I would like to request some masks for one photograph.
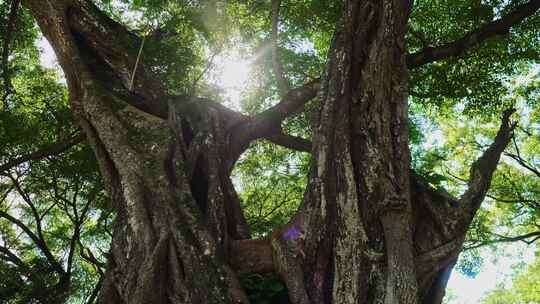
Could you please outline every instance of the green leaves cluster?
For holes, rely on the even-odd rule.
[[[540,57],[540,39],[537,30],[540,26],[540,17],[537,13],[504,35],[500,35],[485,42],[480,46],[466,52],[463,56],[455,57],[417,68],[411,72],[411,94],[416,102],[421,104],[448,107],[461,103],[467,111],[475,114],[488,112],[497,113],[506,106],[503,102],[507,92],[504,83],[521,73],[520,67],[525,63],[530,64],[538,61]],[[450,1],[445,0],[427,1],[416,1],[411,17],[408,44],[410,50],[415,51],[428,47],[444,45],[462,37],[465,33],[479,28],[486,23],[500,17],[526,1],[472,1],[468,0]]]
[[[76,145],[60,155],[51,155],[39,158],[29,157],[27,161],[0,172],[0,275],[2,279],[0,285],[0,298],[3,303],[83,303],[94,287],[99,277],[100,266],[87,260],[91,251],[96,260],[102,263],[110,241],[109,231],[112,218],[107,208],[103,188],[92,151],[85,145]],[[57,145],[80,133],[68,104],[67,90],[59,72],[41,66],[36,45],[38,37],[33,21],[25,10],[21,10],[15,37],[10,48],[9,66],[12,91],[0,106],[0,161],[2,165],[41,150]],[[0,2],[0,10],[5,11],[7,2]],[[47,257],[44,249],[51,253]],[[5,92],[2,86],[2,97]]]
[[[302,201],[304,190],[306,186],[309,163],[309,156],[299,153],[292,153],[288,150],[263,142],[255,145],[237,164],[233,175],[233,180],[237,186],[242,202],[244,212],[252,229],[254,236],[266,235],[275,228],[287,223]]]

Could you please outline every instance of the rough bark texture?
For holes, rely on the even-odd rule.
[[[71,104],[96,154],[117,214],[115,228],[107,273],[100,296],[101,303],[208,303],[247,302],[234,273],[225,262],[231,238],[248,238],[249,232],[239,210],[238,202],[229,178],[225,151],[221,150],[224,143],[224,119],[213,107],[205,107],[189,98],[170,98],[142,65],[138,68],[134,91],[126,90],[130,68],[134,63],[134,57],[127,50],[138,43],[137,39],[85,1],[27,1],[29,6],[53,46],[66,75],[70,91]]]
[[[248,117],[208,100],[191,96],[170,96],[142,61],[138,64],[133,89],[130,83],[140,40],[103,14],[89,2],[81,0],[26,0],[26,4],[53,46],[67,79],[72,107],[96,155],[117,215],[107,272],[99,298],[100,303],[248,303],[235,272],[277,272],[288,288],[289,302],[294,304],[351,303],[441,303],[448,277],[460,251],[467,228],[485,195],[500,155],[511,137],[513,126],[509,121],[510,112],[506,112],[494,143],[472,167],[468,191],[459,199],[434,189],[409,169],[406,48],[404,39],[411,3],[405,0],[365,1],[345,1],[343,17],[337,27],[325,74],[322,79],[284,93],[282,102],[258,115]],[[299,150],[312,149],[313,163],[303,203],[291,221],[264,239],[252,240],[229,175],[232,166],[251,141],[264,137],[276,143]],[[318,90],[320,102],[312,143],[282,134],[280,123],[315,96]]]
[[[363,2],[347,1],[344,14],[336,34],[321,92],[321,107],[314,137],[314,165],[310,186],[310,196],[306,201],[304,227],[306,234],[305,248],[308,253],[304,265],[308,295],[314,303],[322,303],[331,298],[334,303],[417,303],[412,238],[411,207],[409,197],[409,162],[407,122],[405,48],[404,41],[409,5],[408,1]]]

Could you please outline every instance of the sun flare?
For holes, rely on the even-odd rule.
[[[231,52],[220,55],[215,58],[210,78],[215,85],[223,91],[226,105],[239,110],[242,96],[245,91],[249,81],[251,69],[251,63],[249,59],[241,56],[238,52]]]

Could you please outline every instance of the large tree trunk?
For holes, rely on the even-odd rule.
[[[318,265],[325,264],[329,295],[324,295],[323,288],[309,288],[314,298],[331,297],[334,303],[417,303],[417,285],[414,266],[412,213],[409,191],[409,165],[407,99],[404,37],[409,9],[408,1],[347,1],[343,19],[335,38],[321,92],[322,103],[314,137],[314,169],[311,179],[311,197],[306,203],[308,212],[305,220],[307,253],[317,253],[307,257],[308,282],[314,286],[324,286]],[[325,239],[325,247],[317,244],[322,234]],[[323,231],[311,227],[326,227]]]
[[[30,7],[53,46],[66,75],[69,87],[72,106],[96,154],[117,214],[107,273],[100,296],[101,303],[212,303],[247,302],[234,273],[225,261],[231,238],[245,238],[249,235],[229,178],[228,151],[224,150],[224,131],[227,117],[210,107],[204,107],[204,102],[187,98],[166,96],[164,89],[147,72],[142,64],[138,69],[134,90],[129,92],[127,82],[136,57],[125,50],[137,49],[138,39],[109,19],[88,2],[75,0],[70,7],[67,1],[29,1]]]
[[[313,163],[303,204],[292,220],[264,240],[249,240],[249,232],[229,176],[231,167],[253,139],[264,138],[305,150],[305,142],[282,136],[279,123],[312,96],[320,85],[312,83],[290,92],[282,103],[255,117],[248,118],[209,101],[194,97],[175,97],[168,94],[142,62],[137,69],[134,88],[129,83],[141,41],[86,1],[28,0],[27,4],[55,50],[68,81],[71,104],[95,152],[117,214],[107,274],[100,295],[100,303],[246,303],[247,299],[237,281],[236,272],[254,271],[279,273],[288,289],[290,302],[295,304],[350,303],[441,303],[449,274],[458,256],[467,228],[487,189],[491,175],[512,131],[506,114],[495,142],[473,166],[469,190],[458,200],[433,189],[411,170],[408,141],[406,48],[404,38],[411,2],[404,0],[368,1],[346,1],[343,16],[337,28],[319,94],[320,102],[313,140]]]

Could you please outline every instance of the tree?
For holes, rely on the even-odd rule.
[[[514,110],[505,110],[495,139],[471,167],[466,191],[458,198],[431,186],[425,178],[411,170],[409,143],[408,92],[421,96],[425,88],[420,76],[435,73],[440,66],[451,66],[456,57],[468,57],[470,50],[487,44],[509,58],[502,66],[507,68],[523,58],[512,58],[512,40],[503,38],[540,8],[539,0],[483,4],[478,1],[462,1],[460,9],[472,8],[475,27],[465,34],[450,26],[455,41],[436,35],[427,41],[420,8],[437,12],[441,7],[419,1],[411,18],[412,0],[301,2],[302,7],[318,7],[314,24],[321,27],[319,42],[330,36],[324,73],[317,79],[297,85],[298,78],[288,79],[278,41],[281,1],[274,1],[267,12],[271,20],[272,63],[277,91],[281,101],[252,116],[233,111],[208,98],[197,97],[191,90],[172,87],[181,79],[190,79],[185,67],[163,64],[163,55],[186,50],[158,42],[165,34],[160,28],[137,35],[105,13],[109,1],[99,2],[101,8],[86,0],[28,0],[23,2],[53,47],[67,80],[71,109],[94,152],[116,217],[111,249],[99,299],[101,303],[247,303],[247,298],[237,278],[239,272],[274,272],[286,285],[290,303],[441,303],[447,279],[462,248],[467,230],[486,194],[501,154],[510,140],[515,126],[510,117]],[[312,153],[309,175],[301,206],[289,221],[264,238],[250,239],[250,231],[230,176],[235,164],[252,142],[262,138],[284,147]],[[141,1],[142,5],[157,5],[165,16],[176,10],[184,17],[201,7],[218,17],[226,11],[221,2],[189,1],[179,3],[164,1]],[[311,141],[285,133],[281,123],[314,99]],[[195,36],[189,29],[200,28],[201,19],[173,18],[165,19],[180,22],[184,43]],[[140,55],[147,41],[159,56],[147,58]],[[291,32],[310,17],[306,14],[291,23]],[[2,73],[9,93],[9,74]],[[525,25],[518,33],[530,33]]]

